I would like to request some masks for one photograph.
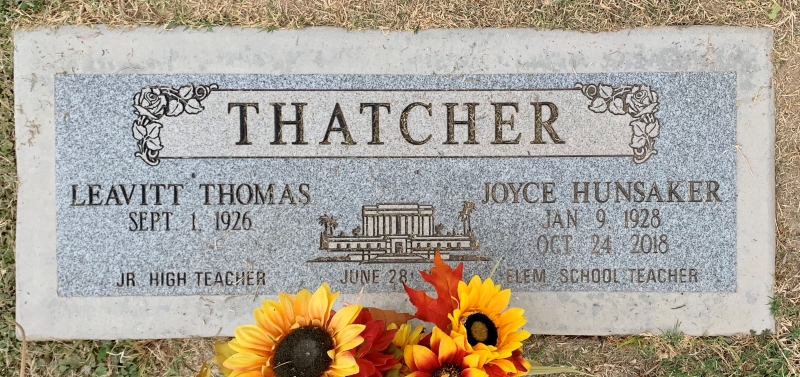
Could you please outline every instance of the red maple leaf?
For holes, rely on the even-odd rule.
[[[450,322],[448,315],[459,305],[457,291],[458,283],[462,280],[463,272],[463,263],[461,263],[454,269],[445,263],[441,257],[439,251],[437,251],[434,260],[434,264],[429,273],[425,271],[420,271],[421,277],[433,286],[437,295],[435,299],[431,297],[424,291],[411,288],[404,283],[403,284],[411,302],[417,309],[415,316],[418,319],[432,323],[441,329],[447,329]]]

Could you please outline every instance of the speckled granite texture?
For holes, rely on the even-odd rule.
[[[262,292],[292,291],[327,281],[345,292],[358,292],[363,282],[372,291],[402,291],[394,271],[415,271],[427,265],[415,263],[306,262],[324,256],[353,254],[320,250],[320,215],[329,214],[340,222],[336,234],[361,226],[362,205],[405,202],[432,205],[446,232],[464,233],[458,215],[465,200],[476,204],[470,223],[479,247],[474,251],[456,251],[451,255],[479,255],[489,260],[466,262],[466,273],[486,276],[498,260],[499,280],[518,291],[733,291],[736,287],[736,259],[735,99],[736,75],[731,73],[652,73],[630,74],[455,76],[423,75],[312,76],[198,75],[58,75],[55,84],[59,292],[65,296],[240,294],[254,289],[235,273],[264,272]],[[327,122],[312,122],[320,98],[283,100],[287,103],[305,101],[305,133],[309,146],[273,146],[249,136],[256,147],[301,150],[293,158],[241,159],[165,159],[157,166],[149,166],[133,154],[138,150],[131,134],[134,95],[144,87],[215,83],[221,89],[368,89],[357,98],[339,100],[344,104],[376,101],[384,90],[405,89],[405,103],[430,102],[431,93],[412,89],[467,90],[569,89],[577,83],[605,83],[613,87],[644,84],[657,94],[660,134],[654,139],[658,153],[639,165],[629,157],[496,158],[376,158],[416,147],[406,142],[391,143],[369,158],[305,158],[320,150],[350,147],[319,145]],[[579,106],[560,106],[554,129],[571,131],[564,144],[548,144],[563,154],[581,149],[571,146],[611,125],[570,121],[569,113],[594,114],[587,109],[591,101],[577,92]],[[188,131],[173,137],[174,143],[226,129],[238,130],[238,117],[218,108],[202,110],[214,121],[197,120],[188,114],[176,116],[189,124]],[[553,182],[553,203],[528,203],[519,193],[515,204],[508,182],[518,186],[528,182]],[[216,224],[219,211],[249,213],[250,230],[232,230]],[[127,205],[124,195],[143,184],[183,185],[180,189],[163,188],[163,205],[155,204],[155,187],[147,186],[147,205],[141,203],[141,189]],[[277,187],[275,203],[254,204],[249,198],[255,184]],[[240,194],[232,204],[219,205],[220,185],[234,184]],[[250,128],[272,129],[272,113],[264,102],[265,118],[250,114]],[[468,155],[477,150],[490,155],[496,147],[483,137],[478,145],[453,146]],[[580,191],[590,181],[589,203],[574,203],[575,181]],[[494,132],[494,123],[479,114],[476,126],[480,135]],[[185,273],[186,279],[166,287],[160,273]],[[382,133],[387,140],[399,127],[385,114]],[[447,123],[423,127],[414,123],[411,127],[442,135]],[[471,92],[459,92],[453,102],[481,101]],[[75,205],[89,200],[89,183],[102,206]],[[233,103],[257,103],[260,92],[251,92]],[[554,223],[557,210],[564,221],[546,230],[548,211]],[[630,127],[624,126],[626,134],[616,143],[625,146],[632,141]],[[600,182],[599,200],[611,195],[610,202],[598,203],[593,182]],[[135,284],[118,284],[126,274],[134,272]],[[351,271],[371,277],[340,281]],[[641,211],[639,226],[633,229],[632,210]],[[170,132],[170,117],[163,117],[162,135]],[[618,181],[633,198],[616,194]],[[689,198],[689,180],[697,190],[694,203]],[[412,272],[409,284],[419,287],[422,281]],[[484,204],[487,181],[494,196]],[[463,125],[457,128],[459,141],[467,136]],[[566,211],[574,211],[576,224],[569,223]],[[674,182],[676,196],[669,198],[669,182]],[[244,149],[229,138],[229,150]],[[203,102],[213,103],[216,92],[212,91]],[[293,142],[292,127],[288,126],[286,140]],[[543,195],[529,186],[530,198]],[[718,185],[717,198],[707,193]],[[525,140],[524,149],[538,148]],[[358,114],[344,107],[352,119]],[[642,182],[630,189],[626,182]],[[294,119],[291,109],[284,119]],[[323,110],[329,118],[332,107]],[[176,190],[179,205],[173,205]]]
[[[15,32],[15,113],[19,182],[16,249],[17,317],[31,339],[73,339],[164,338],[229,335],[237,325],[252,322],[252,310],[261,299],[328,281],[343,292],[342,301],[413,311],[398,282],[405,276],[411,286],[422,287],[415,271],[430,266],[406,251],[451,242],[451,258],[465,259],[466,273],[486,275],[497,264],[494,280],[513,289],[512,303],[524,309],[532,333],[595,335],[658,332],[678,324],[685,334],[723,335],[775,328],[768,308],[774,280],[774,122],[770,30],[714,27],[651,28],[602,33],[501,29],[421,31],[417,34],[313,28],[272,32],[232,28],[216,31],[84,28],[68,27]],[[554,128],[565,138],[564,150],[574,155],[580,137],[598,138],[584,147],[597,157],[527,157],[520,146],[493,145],[491,100],[554,102],[561,105]],[[412,138],[433,137],[413,158],[378,158],[410,151],[399,126],[404,106],[427,97],[412,90],[433,90],[459,103],[457,88],[476,102],[476,145],[445,145],[446,108],[434,102],[429,123],[419,123],[426,111],[418,106],[409,115],[409,133]],[[283,117],[293,116],[292,101],[308,99],[307,151],[272,153],[272,94],[286,97]],[[613,88],[647,84],[659,109],[649,114],[630,114],[631,105],[610,99],[607,87],[575,92],[575,84],[602,84]],[[393,87],[391,113],[380,110],[382,144],[370,150],[369,109],[359,112],[360,94],[338,90],[370,89],[377,94]],[[409,237],[369,238],[381,227],[361,218],[388,211],[416,211],[424,226],[395,222]],[[343,146],[344,132],[333,130],[329,147],[340,151],[313,154],[333,115],[332,99],[339,99],[356,145]],[[249,108],[251,146],[235,146],[237,109],[226,106],[233,99],[260,104],[258,114]],[[247,191],[259,184],[266,204],[219,204],[219,183]],[[611,185],[613,200],[572,203],[583,182]],[[533,140],[531,104],[520,108],[514,130],[503,124],[504,138],[522,132],[522,144]],[[159,98],[141,91],[154,85],[175,88],[169,96],[183,100],[158,111]],[[366,243],[396,252],[363,263],[339,261],[344,257],[359,258]],[[246,212],[249,230],[225,230],[225,218]],[[655,149],[640,165],[628,143]],[[631,229],[633,209],[642,220],[646,208],[650,227]],[[248,159],[198,158],[216,152],[223,158],[243,149]],[[556,148],[545,130],[546,147],[528,144],[532,153]],[[464,201],[475,203],[468,221],[459,218]],[[217,86],[207,93],[189,92],[189,84]],[[616,182],[633,192],[616,203]],[[669,183],[683,182],[676,190],[685,202],[669,197]],[[661,253],[630,253],[647,249],[655,236]],[[465,125],[455,124],[456,140],[464,142]],[[141,205],[139,188],[148,185],[147,205]],[[525,89],[568,90],[558,96]],[[282,136],[289,143],[296,137],[290,125]],[[463,120],[466,108],[457,106],[454,121]],[[466,146],[475,153],[469,158],[456,158]],[[614,136],[601,131],[619,121]],[[205,151],[197,141],[220,143]],[[273,88],[269,93],[231,90]],[[299,88],[315,88],[314,94],[300,94]],[[494,195],[485,203],[487,182]],[[214,230],[218,212],[223,230]]]

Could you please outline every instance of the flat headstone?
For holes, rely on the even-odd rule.
[[[689,334],[731,334],[775,328],[768,305],[773,285],[775,238],[774,207],[774,121],[770,30],[709,27],[637,29],[611,33],[518,30],[432,30],[413,33],[352,32],[328,28],[264,32],[230,27],[214,32],[148,29],[118,30],[67,27],[15,33],[15,99],[18,169],[20,182],[17,239],[17,318],[32,339],[151,338],[230,335],[235,326],[249,322],[257,300],[330,282],[346,301],[412,311],[400,284],[424,287],[417,270],[429,268],[435,249],[450,263],[465,263],[465,275],[489,276],[514,291],[513,305],[524,307],[532,333],[602,335],[660,331],[676,327]]]

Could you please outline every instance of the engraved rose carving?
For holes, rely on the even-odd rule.
[[[163,148],[160,137],[160,133],[163,125],[157,121],[164,117],[175,117],[184,113],[191,114],[197,114],[204,109],[200,102],[209,95],[211,90],[218,88],[217,84],[196,86],[192,84],[177,88],[162,86],[145,87],[138,93],[134,95],[133,106],[138,116],[132,126],[132,135],[137,141],[138,151],[134,154],[153,167],[160,162],[158,158],[159,153]]]
[[[632,130],[632,137],[630,145],[633,149],[642,148],[646,146],[648,139],[652,140],[659,135],[660,129],[660,122],[651,114],[647,114],[638,119],[630,123]]]
[[[134,107],[138,115],[149,117],[151,119],[158,119],[163,115],[167,106],[167,99],[165,94],[157,87],[147,87],[149,88],[144,88],[134,96]]]
[[[625,102],[628,106],[628,112],[635,117],[639,117],[645,114],[652,114],[658,105],[658,95],[647,86],[643,85],[636,85],[631,88],[631,93],[626,94]]]
[[[634,163],[642,163],[658,152],[654,147],[655,139],[660,134],[660,121],[654,116],[658,109],[658,94],[647,85],[622,85],[616,88],[603,83],[593,84],[576,83],[575,88],[580,89],[583,95],[589,99],[588,109],[596,113],[608,112],[617,115],[627,114],[634,118],[629,124],[632,132],[631,140],[629,145],[633,150]]]
[[[588,85],[584,93],[588,97],[592,100],[589,109],[597,113],[608,111],[616,115],[620,115],[625,114],[623,98],[615,97],[613,89],[610,85],[605,85],[601,83],[598,85]]]
[[[203,108],[197,98],[194,98],[194,89],[191,85],[182,87],[178,91],[178,96],[169,100],[168,100],[166,116],[175,116],[179,115],[184,111],[189,114],[196,114],[203,110]]]
[[[139,141],[147,147],[147,149],[157,151],[163,148],[160,137],[160,131],[163,126],[159,123],[150,121],[150,119],[146,117],[141,117],[134,122],[132,130],[134,138]]]

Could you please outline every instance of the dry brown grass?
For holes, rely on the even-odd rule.
[[[105,24],[121,27],[139,25],[185,25],[196,27],[223,25],[251,26],[268,29],[316,26],[337,26],[352,29],[413,30],[430,28],[523,27],[600,31],[664,25],[731,25],[774,28],[775,32],[774,54],[777,134],[776,151],[777,236],[775,312],[778,325],[776,333],[733,337],[685,337],[669,329],[663,334],[626,337],[535,337],[527,346],[530,353],[543,362],[573,365],[600,376],[697,375],[795,375],[800,372],[800,213],[800,60],[799,0],[753,1],[582,0],[578,1],[534,0],[323,0],[319,1],[255,0],[140,0],[71,0],[61,1],[25,0],[0,0],[11,13],[11,22],[1,28],[0,38],[6,40],[12,27]],[[132,341],[119,347],[139,355],[143,375],[192,375],[191,368],[175,365],[176,359],[196,368],[211,349],[209,340]],[[100,342],[57,342],[31,345],[29,362],[33,375],[58,375],[63,373],[50,367],[57,358],[96,355]],[[2,251],[7,257],[12,247],[13,217],[14,161],[13,152],[0,154],[0,174],[4,195],[0,196]],[[0,70],[4,75],[0,80],[0,144],[13,138],[11,111],[10,49],[4,48],[0,54]],[[15,344],[5,344],[12,338],[4,333],[0,339],[0,372],[18,369],[19,359],[14,359]],[[13,258],[0,266],[1,291],[13,298]],[[13,302],[0,296],[0,312],[13,310]],[[773,18],[768,17],[775,3],[782,9]],[[67,369],[71,374],[81,369]]]
[[[348,28],[372,28],[386,30],[406,30],[436,28],[519,27],[558,28],[593,31],[601,31],[642,26],[711,24],[718,25],[764,26],[775,28],[785,34],[793,27],[796,1],[781,2],[782,12],[774,21],[766,17],[772,6],[773,1],[647,1],[605,0],[562,1],[548,0],[521,1],[515,0],[461,0],[449,1],[417,0],[387,0],[271,1],[257,0],[235,1],[224,0],[130,1],[102,1],[68,0],[45,3],[34,15],[23,14],[16,25],[25,27],[73,24],[106,24],[117,26],[179,24],[186,25],[236,25],[268,28],[273,27],[337,26]]]

